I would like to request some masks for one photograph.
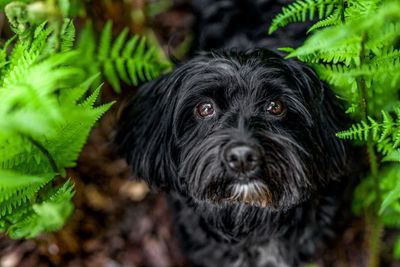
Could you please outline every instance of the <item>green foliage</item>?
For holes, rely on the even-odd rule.
[[[62,185],[62,186],[47,193],[43,198],[39,204],[34,204],[23,213],[19,212],[14,213],[12,217],[16,221],[8,230],[8,232],[12,238],[17,238],[24,237],[31,238],[43,231],[52,231],[60,229],[64,224],[65,220],[69,217],[73,210],[73,205],[70,201],[74,194],[73,189],[74,185],[68,181]]]
[[[378,123],[372,118],[368,116],[369,124],[361,119],[361,123],[353,124],[351,129],[337,133],[337,136],[344,139],[348,139],[352,140],[356,139],[366,141],[368,140],[370,133],[373,141],[382,142],[385,138],[390,137],[392,148],[397,148],[400,144],[400,107],[395,108],[395,113],[397,118],[395,121],[392,117],[387,111],[382,110],[382,115],[383,119],[382,123]]]
[[[37,199],[41,189],[59,174],[65,176],[65,168],[75,166],[75,162],[90,131],[96,120],[110,107],[112,103],[94,108],[93,104],[99,93],[98,89],[88,97],[81,100],[89,88],[93,78],[86,81],[80,82],[84,76],[83,70],[72,66],[72,61],[76,59],[77,53],[68,52],[55,54],[40,62],[31,61],[27,62],[22,57],[19,64],[8,70],[3,79],[0,97],[0,115],[3,119],[0,123],[0,172],[4,175],[0,175],[1,193],[0,226],[5,228],[11,236],[18,237],[27,234],[28,238],[44,230],[52,230],[53,225],[37,224],[48,220],[44,217],[52,213],[57,214],[71,206],[70,198],[64,198],[63,203],[48,202]],[[15,216],[21,212],[25,215],[23,221],[18,221]],[[25,50],[26,58],[31,59],[29,50]],[[57,218],[65,218],[68,213],[64,213]],[[54,195],[50,195],[48,199],[53,199]],[[29,228],[33,231],[28,236]],[[29,227],[35,224],[35,229]]]
[[[0,9],[4,9],[6,5],[10,4],[11,3],[16,1],[12,0],[0,0]],[[20,0],[17,2],[24,3],[28,3],[36,1],[34,0]]]
[[[112,37],[112,22],[108,20],[101,34],[98,47],[96,47],[95,35],[89,23],[83,31],[78,46],[86,63],[91,65],[87,66],[91,73],[96,73],[101,71],[107,80],[112,86],[117,93],[121,91],[120,79],[127,84],[136,86],[141,82],[145,82],[159,75],[169,67],[168,63],[160,61],[155,53],[155,47],[146,48],[146,37],[139,38],[139,35],[135,35],[131,38],[128,38],[128,30],[126,27],[113,42]]]
[[[307,33],[309,33],[317,29],[330,26],[336,25],[341,23],[341,11],[340,9],[336,9],[335,11],[324,19],[317,22],[311,27],[308,29]]]
[[[12,238],[31,238],[44,231],[48,232],[60,229],[73,211],[72,198],[74,194],[74,185],[70,180],[66,182],[61,179],[67,176],[66,168],[74,167],[91,129],[95,123],[110,107],[113,103],[98,105],[101,85],[101,71],[116,91],[120,91],[120,79],[129,84],[137,85],[141,81],[147,81],[160,74],[168,65],[159,61],[154,52],[154,48],[147,48],[145,39],[136,35],[128,40],[128,29],[123,30],[113,42],[112,37],[112,24],[108,22],[101,34],[99,45],[97,46],[95,34],[89,23],[82,32],[78,46],[74,48],[75,30],[72,19],[66,17],[84,13],[81,0],[56,0],[54,1],[1,1],[0,6],[4,7],[12,29],[17,35],[8,40],[0,50],[0,231],[6,232]]]
[[[400,227],[400,222],[398,219],[398,214],[400,211],[400,203],[398,200],[400,197],[400,186],[398,182],[400,178],[400,164],[391,164],[381,169],[378,175],[380,181],[379,185],[380,193],[383,200],[382,204],[380,207],[379,213],[385,225],[392,227]],[[354,194],[353,209],[356,215],[361,215],[364,210],[371,207],[376,203],[377,197],[377,191],[374,189],[375,185],[373,179],[367,176],[356,189]]]
[[[280,27],[283,27],[290,23],[295,22],[303,22],[307,20],[307,16],[311,20],[313,20],[316,11],[318,10],[318,14],[319,20],[332,14],[333,9],[341,2],[338,0],[299,0],[287,6],[282,8],[282,13],[278,14],[273,20],[269,29],[269,35]]]
[[[14,37],[0,50],[0,158],[0,230],[5,231],[13,238],[32,237],[43,231],[52,231],[60,228],[73,210],[71,199],[73,195],[73,184],[68,181],[58,188],[53,187],[53,180],[66,174],[65,168],[73,167],[93,125],[112,103],[99,106],[93,106],[101,88],[88,95],[88,90],[96,77],[89,77],[87,72],[76,63],[79,59],[79,52],[71,51],[75,34],[74,27],[70,20],[65,19],[59,32],[46,22],[37,25],[28,32],[24,31],[16,32],[19,38],[16,42]],[[58,45],[50,41],[56,33],[60,33]],[[12,52],[7,53],[7,47],[14,41]]]
[[[366,145],[369,153],[371,173],[364,179],[355,191],[353,209],[359,215],[365,210],[369,210],[368,214],[372,214],[378,225],[382,224],[392,227],[400,227],[400,148],[400,52],[399,48],[400,32],[400,2],[392,0],[360,0],[320,1],[297,1],[286,8],[273,21],[270,32],[274,31],[278,27],[297,21],[305,21],[308,12],[313,19],[315,9],[319,5],[327,7],[324,12],[320,12],[320,20],[307,31],[311,34],[301,47],[295,48],[286,48],[280,49],[289,53],[287,57],[296,57],[314,68],[322,80],[326,81],[347,105],[347,112],[356,121],[351,127],[336,134],[340,138],[360,141]],[[400,258],[400,238],[396,243],[394,250],[394,255]],[[374,236],[379,236],[379,227],[375,227],[377,232],[371,236],[371,242],[374,242]],[[376,249],[376,243],[369,246]],[[370,254],[376,255],[375,251]]]

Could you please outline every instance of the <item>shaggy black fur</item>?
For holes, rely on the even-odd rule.
[[[267,25],[263,16],[266,6],[273,5],[272,1],[213,1],[196,1],[198,21],[201,28],[197,29],[199,47],[231,48],[212,52],[201,52],[171,72],[161,76],[141,87],[136,97],[124,111],[120,123],[116,142],[138,177],[147,181],[151,187],[167,190],[174,215],[174,223],[183,251],[193,266],[294,266],[318,254],[325,238],[331,236],[335,218],[342,218],[341,206],[348,193],[343,178],[347,177],[348,147],[334,135],[344,120],[333,93],[320,81],[312,70],[296,60],[284,60],[281,56],[263,48],[246,49],[253,39],[255,45],[263,42],[257,32],[261,26],[266,30]],[[281,40],[276,36],[270,42]],[[213,30],[221,36],[212,35]],[[240,48],[232,49],[233,45]]]

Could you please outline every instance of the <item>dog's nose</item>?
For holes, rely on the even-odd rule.
[[[245,173],[255,169],[258,165],[259,160],[260,156],[257,149],[247,145],[237,145],[229,147],[226,151],[225,157],[228,167],[232,170],[236,172],[241,172]]]

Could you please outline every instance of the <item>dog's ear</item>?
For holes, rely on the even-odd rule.
[[[176,168],[173,159],[173,146],[171,125],[175,98],[170,95],[174,93],[174,82],[169,80],[171,74],[164,74],[142,86],[134,98],[124,109],[118,123],[116,136],[114,142],[117,146],[120,154],[127,159],[128,164],[132,167],[134,172],[137,177],[145,180],[153,189],[158,188],[169,188],[169,177],[173,176],[176,172]]]
[[[339,175],[346,170],[347,160],[347,144],[336,136],[337,132],[345,127],[348,121],[343,110],[339,107],[339,101],[329,87],[321,81],[313,70],[303,64],[294,61],[290,66],[292,74],[294,74],[294,82],[300,91],[309,110],[313,118],[314,124],[312,130],[313,141],[317,144],[317,149],[320,153],[315,157],[315,161],[320,170],[324,170],[323,173],[337,174]]]

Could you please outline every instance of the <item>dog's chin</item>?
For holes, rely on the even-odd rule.
[[[248,205],[262,207],[266,207],[276,209],[276,205],[274,204],[273,195],[267,185],[262,182],[255,180],[256,181],[240,182],[233,183],[226,187],[226,191],[222,200],[225,202],[238,203],[243,203]]]
[[[215,190],[217,187],[213,184],[209,185],[206,196],[206,201],[210,201],[218,205],[222,204],[226,205],[235,204],[233,205],[241,204],[273,210],[279,209],[279,200],[276,194],[273,193],[269,186],[262,181],[257,179],[251,179],[253,180],[239,181],[233,181],[227,184],[219,186],[219,190]]]

